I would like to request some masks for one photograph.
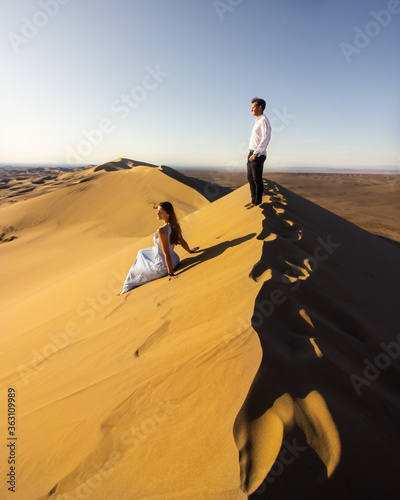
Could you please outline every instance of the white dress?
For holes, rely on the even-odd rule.
[[[168,271],[162,247],[157,232],[155,232],[153,239],[154,246],[140,250],[137,255],[136,259],[129,272],[123,285],[121,295],[136,287],[156,279],[166,276]],[[174,269],[179,263],[179,257],[174,250],[174,245],[169,243],[170,254],[172,263]],[[171,227],[168,223],[168,241],[170,241]]]

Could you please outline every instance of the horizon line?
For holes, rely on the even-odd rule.
[[[340,165],[306,164],[280,164],[264,166],[264,171],[279,171],[286,172],[303,170],[308,171],[315,170],[326,171],[328,170],[340,172],[351,171],[385,173],[400,173],[400,166],[392,165]],[[73,169],[82,168],[92,168],[101,164],[74,164],[51,162],[0,162],[0,168],[11,168],[15,167],[36,168],[40,168],[44,167],[51,168],[69,168]],[[168,166],[172,168],[193,170],[197,169],[206,170],[228,170],[232,173],[246,171],[246,166],[235,167],[224,165],[200,165],[186,164],[168,165],[164,164],[158,165],[154,164],[155,167],[162,166]]]

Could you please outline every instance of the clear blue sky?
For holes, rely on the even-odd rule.
[[[267,101],[266,111],[273,128],[268,165],[347,165],[400,167],[400,0],[27,0],[3,0],[0,27],[1,92],[0,97],[0,162],[22,162],[99,164],[121,156],[157,164],[197,166],[244,166],[249,137],[254,120],[250,112],[252,98],[257,95]]]

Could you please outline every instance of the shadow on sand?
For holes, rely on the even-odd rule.
[[[397,494],[398,447],[400,442],[398,385],[400,372],[398,360],[392,359],[382,346],[391,346],[393,352],[400,353],[396,341],[400,319],[400,309],[394,306],[393,296],[400,296],[400,264],[400,253],[398,248],[272,182],[266,182],[264,203],[260,207],[264,216],[261,233],[256,237],[263,241],[262,254],[249,276],[262,285],[254,305],[252,326],[259,338],[263,353],[259,369],[234,425],[234,435],[239,454],[242,490],[252,499],[297,500],[313,500],[395,498]],[[379,369],[373,363],[384,360]]]
[[[193,256],[182,259],[182,260],[175,269],[176,274],[181,274],[198,265],[216,257],[220,255],[230,248],[232,248],[245,242],[255,237],[257,233],[250,233],[250,234],[231,240],[225,241],[207,248],[201,249]]]

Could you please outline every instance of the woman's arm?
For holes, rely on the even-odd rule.
[[[175,278],[176,277],[173,273],[173,268],[168,239],[168,227],[166,226],[163,228],[158,229],[157,233],[160,240],[166,263],[169,275],[169,279]]]
[[[191,249],[190,248],[187,243],[184,239],[181,233],[179,237],[179,242],[181,245],[186,251],[190,253],[195,253],[198,249],[199,251],[199,247],[195,247]]]

